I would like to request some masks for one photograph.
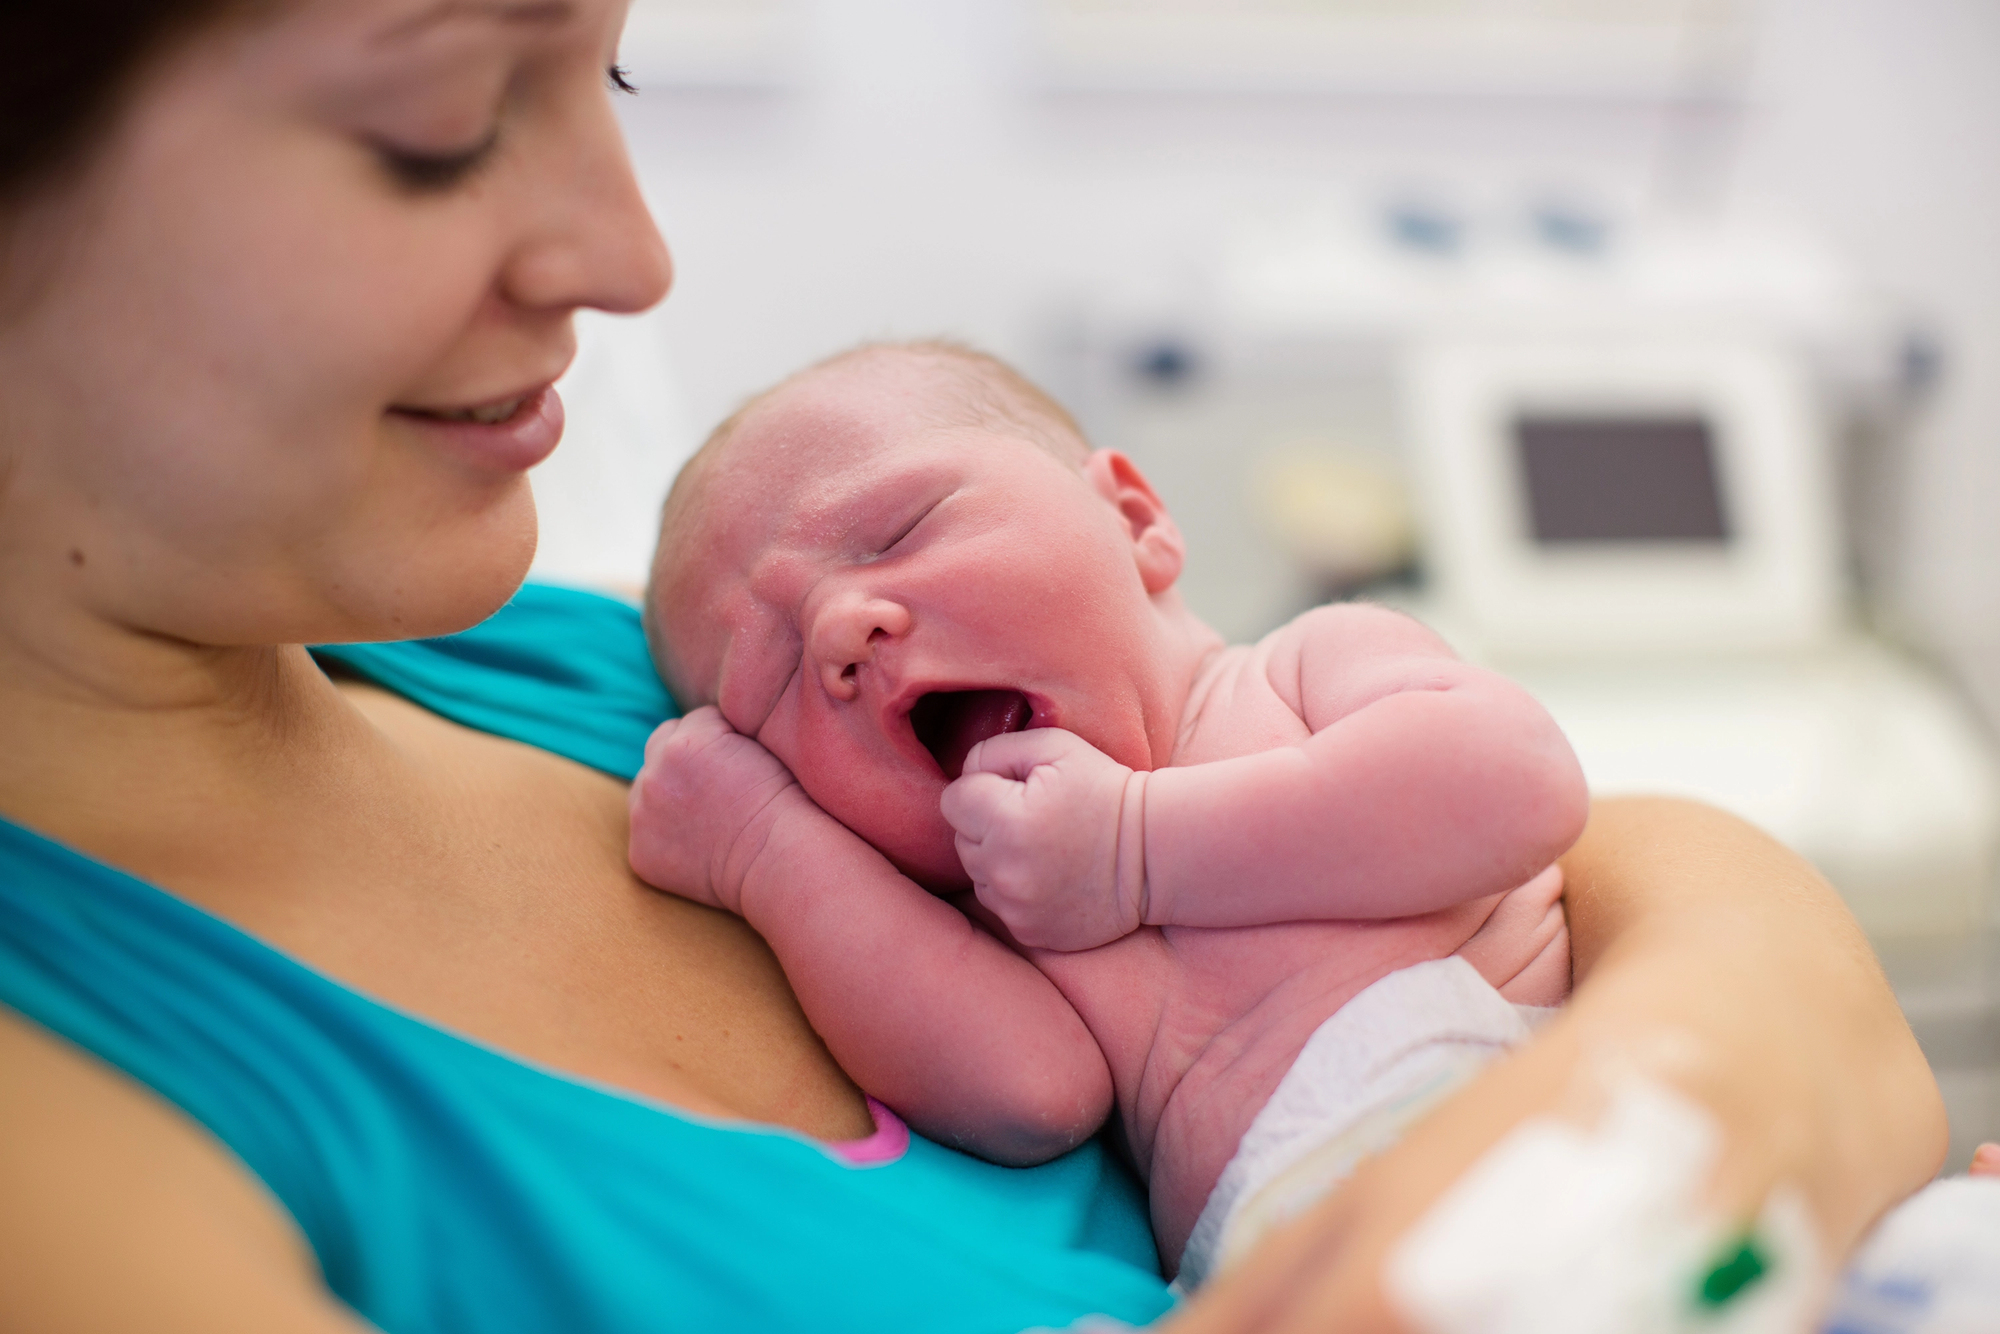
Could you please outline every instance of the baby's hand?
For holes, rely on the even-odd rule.
[[[777,817],[804,794],[787,768],[754,739],[734,731],[716,708],[704,707],[661,725],[648,740],[644,766],[630,789],[630,866],[643,881],[691,899],[739,913],[743,880]]]
[[[1146,775],[1122,766],[1074,734],[1056,729],[1037,729],[991,737],[968,752],[961,777],[944,790],[941,812],[956,832],[955,847],[980,899],[1023,945],[1066,950],[1090,949],[1130,933],[1142,923],[1145,893],[1141,808]]]

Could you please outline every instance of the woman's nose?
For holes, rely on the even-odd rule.
[[[617,313],[637,312],[653,305],[666,294],[673,276],[669,251],[639,190],[616,118],[601,97],[572,113],[582,118],[563,140],[563,159],[542,175],[562,185],[542,191],[531,228],[515,248],[502,277],[509,299],[530,309],[557,310],[591,307]]]
[[[840,700],[854,700],[859,694],[859,668],[873,661],[880,648],[907,635],[912,620],[907,608],[892,600],[855,594],[836,594],[822,606],[813,622],[809,645],[813,662],[827,693]]]

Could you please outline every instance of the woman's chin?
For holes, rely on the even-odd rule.
[[[503,607],[525,581],[536,551],[536,523],[532,499],[522,478],[519,498],[474,522],[448,525],[402,545],[401,552],[375,551],[364,561],[356,561],[330,596],[349,623],[349,632],[339,638],[349,642],[429,638],[457,633],[485,620]]]

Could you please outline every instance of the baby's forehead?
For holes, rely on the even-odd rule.
[[[855,398],[844,383],[787,386],[748,411],[675,504],[663,536],[663,613],[719,634],[714,599],[751,580],[788,550],[838,549],[907,490],[968,456],[964,429],[929,420],[915,403]]]
[[[702,499],[708,520],[734,533],[750,530],[811,536],[816,528],[849,520],[848,511],[908,476],[975,452],[982,420],[969,410],[958,412],[949,392],[922,380],[894,379],[863,373],[843,374],[832,366],[815,375],[777,388],[746,413],[714,459]]]

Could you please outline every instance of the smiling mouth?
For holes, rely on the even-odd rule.
[[[432,418],[438,420],[493,425],[506,421],[514,417],[533,395],[529,394],[479,406],[463,408],[435,408],[397,407],[397,411],[412,415]]]
[[[932,692],[922,695],[909,712],[910,723],[920,743],[934,757],[948,782],[960,778],[967,754],[976,745],[993,736],[1027,729],[1034,710],[1022,691],[1003,689],[977,690]]]

